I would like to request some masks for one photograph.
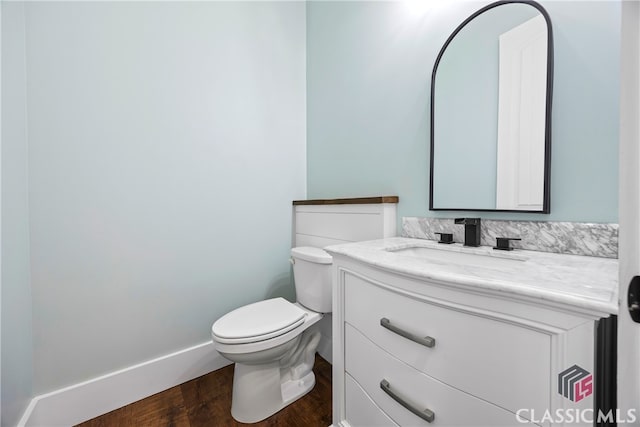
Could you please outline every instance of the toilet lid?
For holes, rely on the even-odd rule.
[[[331,255],[322,249],[314,247],[295,247],[291,249],[291,254],[292,258],[296,258],[315,263],[322,264],[331,264],[333,259]]]
[[[212,325],[212,332],[218,342],[225,343],[234,343],[238,344],[265,340],[285,333],[304,323],[305,312],[297,306],[282,298],[273,298],[244,306],[230,312],[219,319]]]

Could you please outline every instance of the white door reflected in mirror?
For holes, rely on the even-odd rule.
[[[502,34],[499,38],[499,87],[496,198],[496,209],[515,210],[542,210],[544,193],[545,129],[547,32],[545,19],[540,15]]]

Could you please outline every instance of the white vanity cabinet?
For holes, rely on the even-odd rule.
[[[334,426],[511,426],[523,424],[558,425],[557,409],[565,416],[578,410],[592,416],[588,410],[594,406],[594,393],[589,393],[587,376],[594,373],[595,320],[608,315],[586,307],[577,307],[526,295],[419,276],[401,266],[396,271],[376,262],[370,263],[328,248],[334,258],[333,371]],[[559,374],[576,364],[588,374],[576,374],[583,383],[573,401],[559,393]],[[576,385],[569,378],[567,387]],[[589,425],[571,422],[566,425]]]

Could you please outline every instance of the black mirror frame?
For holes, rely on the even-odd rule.
[[[475,12],[461,23],[448,38],[439,52],[434,65],[431,78],[430,119],[430,171],[429,194],[429,211],[472,211],[529,213],[550,214],[550,180],[551,158],[551,130],[554,58],[552,25],[549,15],[542,5],[532,0],[502,0],[490,4]],[[545,154],[544,177],[543,210],[537,210],[480,209],[465,208],[434,208],[433,203],[434,147],[434,113],[435,91],[435,79],[438,66],[445,51],[454,38],[466,25],[478,16],[496,7],[507,4],[524,4],[529,5],[537,9],[545,19],[547,26],[547,66],[545,132]]]

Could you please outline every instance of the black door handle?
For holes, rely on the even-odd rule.
[[[634,276],[631,281],[628,288],[628,309],[632,319],[636,322],[640,324],[640,276]]]

